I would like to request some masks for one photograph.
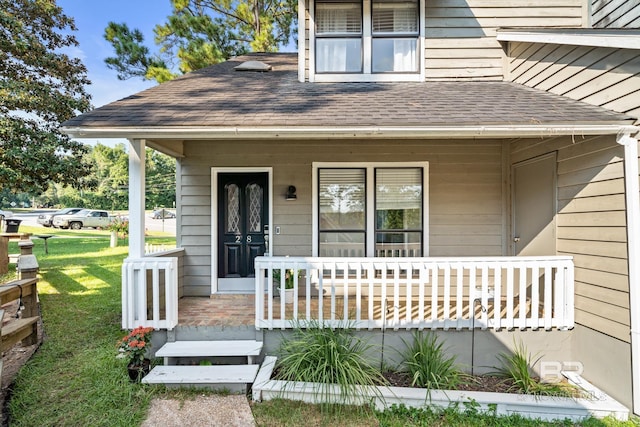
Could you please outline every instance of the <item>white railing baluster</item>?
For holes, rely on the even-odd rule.
[[[457,263],[456,268],[456,277],[457,281],[456,290],[456,321],[457,325],[456,329],[461,330],[463,326],[463,322],[464,316],[463,312],[464,294],[463,282],[464,280],[464,267],[462,263]]]
[[[550,264],[545,267],[544,291],[543,294],[543,310],[544,326],[545,330],[550,330],[552,327],[552,310],[553,312],[552,304],[552,289],[553,277],[555,269]]]
[[[554,313],[553,318],[555,319],[554,326],[559,328],[563,326],[565,313],[564,306],[565,280],[565,268],[561,265],[557,270],[556,280],[554,288]]]
[[[398,263],[394,263],[392,266],[394,274],[394,281],[393,312],[394,326],[394,330],[398,330],[399,326],[399,321],[400,321],[399,317],[400,299],[399,295],[400,283],[400,269]]]
[[[347,262],[343,271],[343,321],[348,322],[349,318],[349,291],[350,287],[349,282],[349,266]]]
[[[433,330],[437,329],[437,325],[438,299],[438,280],[439,268],[438,264],[434,263],[431,273],[431,329]]]
[[[496,329],[500,329],[502,326],[501,322],[502,316],[502,266],[498,265],[494,271],[494,297],[493,301],[494,305],[494,322],[493,327]]]
[[[419,290],[418,292],[419,296],[418,307],[418,312],[419,330],[422,331],[424,327],[425,323],[425,288],[428,282],[429,274],[428,267],[424,264],[420,267],[419,276]]]
[[[361,315],[362,305],[362,271],[363,265],[357,264],[353,266],[356,270],[356,307],[355,320],[357,325],[356,330],[360,330],[360,326],[362,321]]]
[[[488,323],[488,302],[489,288],[488,267],[485,263],[481,267],[481,293],[480,297],[481,305],[481,329],[487,329]]]
[[[467,300],[468,309],[469,315],[469,321],[468,325],[469,331],[473,329],[475,325],[475,310],[476,286],[476,265],[474,264],[469,267],[469,282]]]
[[[575,281],[574,274],[575,274],[572,263],[566,261],[561,265],[565,273],[564,276],[563,290],[564,298],[564,314],[563,323],[560,329],[573,329],[575,320],[574,313],[574,291]]]
[[[531,327],[536,331],[539,327],[539,285],[540,281],[539,272],[539,268],[536,264],[532,268],[531,293],[531,307],[530,311]]]
[[[526,326],[526,306],[527,302],[526,300],[527,278],[527,270],[526,265],[523,261],[519,265],[520,273],[519,288],[519,292],[518,313],[519,313],[517,325],[521,330],[524,330]]]
[[[369,262],[365,265],[367,265],[367,279],[369,283],[368,300],[368,318],[369,330],[372,330],[374,326],[374,290],[375,268],[373,262]]]
[[[515,325],[514,324],[514,292],[515,280],[514,276],[515,270],[515,265],[507,265],[507,284],[506,319],[506,327],[509,329],[513,329]]]
[[[444,268],[443,299],[443,319],[444,325],[443,329],[448,330],[451,317],[450,309],[451,297],[451,265],[452,264],[448,263],[443,266]]]
[[[406,330],[411,330],[413,323],[413,288],[413,264],[410,262],[406,264],[406,292],[404,300],[405,300],[405,317],[404,321]]]

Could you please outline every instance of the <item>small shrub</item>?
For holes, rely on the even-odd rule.
[[[501,363],[501,365],[494,374],[513,381],[515,387],[522,393],[536,395],[547,395],[571,397],[580,393],[572,391],[569,387],[558,384],[551,384],[541,383],[538,378],[532,375],[531,368],[539,362],[542,356],[528,354],[524,344],[521,340],[519,343],[514,343],[514,349],[513,353],[501,353],[497,357]]]
[[[412,385],[429,389],[455,389],[461,382],[462,378],[462,374],[455,363],[455,356],[447,356],[443,343],[439,340],[436,334],[429,332],[425,333],[421,332],[416,332],[412,343],[408,344],[404,341],[406,348],[402,354],[403,358],[402,367],[407,370],[412,379]]]
[[[293,336],[283,340],[278,352],[279,356],[278,361],[276,378],[281,380],[310,382],[319,384],[318,394],[324,397],[324,401],[329,403],[332,399],[328,398],[334,384],[338,386],[339,396],[337,402],[348,404],[362,404],[358,395],[358,386],[372,386],[386,383],[380,372],[367,361],[364,355],[371,347],[364,341],[354,336],[352,329],[348,328],[331,328],[325,327],[317,322],[311,322],[306,328],[296,327],[293,331]]]

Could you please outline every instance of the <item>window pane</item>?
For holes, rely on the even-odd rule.
[[[227,233],[239,233],[240,231],[239,224],[240,226],[240,206],[239,187],[234,184],[230,184],[225,187],[226,207],[227,211],[226,218],[226,224],[225,229]]]
[[[365,230],[365,169],[319,169],[319,208],[320,230]]]
[[[422,232],[405,232],[401,233],[385,232],[376,232],[376,244],[375,253],[377,257],[422,257]]]
[[[357,38],[344,39],[334,38],[318,38],[316,41],[316,70],[318,73],[335,72],[361,72],[362,66],[361,39]]]
[[[422,174],[420,168],[393,168],[391,169],[376,169],[376,230],[422,230]]]
[[[372,27],[373,33],[418,33],[418,1],[409,1],[405,0],[391,1],[388,0],[382,1],[373,0],[372,23]]]
[[[322,232],[320,235],[319,253],[321,257],[365,257],[365,237],[364,232]]]
[[[262,232],[263,200],[263,188],[259,185],[254,183],[247,186],[246,191],[247,195],[247,199],[249,223],[248,226],[249,232]]]
[[[315,19],[316,23],[316,32],[319,34],[357,34],[361,33],[362,25],[362,10],[360,2],[354,2],[350,3],[344,2],[317,2]]]
[[[418,72],[417,49],[417,39],[410,39],[374,38],[372,42],[373,47],[372,58],[372,72]]]

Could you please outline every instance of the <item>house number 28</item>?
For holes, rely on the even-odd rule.
[[[237,243],[241,243],[242,237],[241,235],[236,235],[235,238],[235,242]],[[247,235],[246,237],[246,241],[247,243],[251,243],[252,241],[252,237],[251,235]]]

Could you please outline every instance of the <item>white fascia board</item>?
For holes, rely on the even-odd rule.
[[[423,126],[403,127],[381,126],[349,127],[312,127],[308,126],[292,127],[220,127],[214,128],[192,127],[105,127],[99,128],[65,127],[60,130],[74,138],[116,138],[173,139],[188,140],[203,139],[207,140],[250,139],[264,140],[269,139],[315,139],[338,138],[347,139],[366,138],[370,139],[401,138],[406,139],[417,138],[421,139],[440,138],[450,139],[455,138],[491,138],[544,137],[566,135],[574,136],[631,133],[640,131],[639,127],[627,124],[596,124],[570,125],[556,124],[558,125],[488,126]]]
[[[622,32],[617,31],[597,30],[572,30],[568,29],[544,30],[531,30],[499,29],[497,33],[497,41],[503,41],[541,43],[548,43],[552,44],[584,46],[616,48],[635,49],[640,49],[640,31],[631,30]]]

